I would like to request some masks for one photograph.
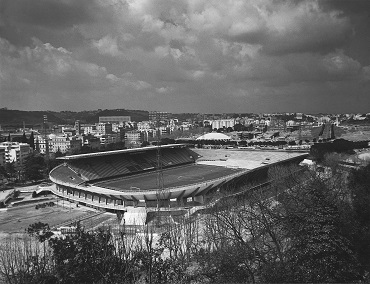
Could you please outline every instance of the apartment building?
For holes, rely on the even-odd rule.
[[[108,123],[98,123],[96,127],[97,131],[98,134],[103,135],[111,134],[113,132],[112,129],[112,124]]]
[[[40,153],[45,154],[48,146],[48,149],[49,153],[55,153],[59,151],[63,153],[67,153],[66,152],[80,149],[82,145],[82,141],[81,140],[76,138],[77,137],[72,137],[66,134],[59,135],[51,134],[49,135],[48,135],[46,139],[42,136],[38,136],[37,135],[35,144],[36,148]]]
[[[31,150],[30,145],[26,143],[10,142],[3,142],[1,143],[0,144],[0,155],[2,158],[0,156],[0,162],[1,164],[1,159],[4,165],[7,163],[14,163],[15,169],[19,170],[23,168],[25,163],[26,158],[28,157],[31,152]]]

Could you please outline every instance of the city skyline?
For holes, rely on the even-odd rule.
[[[367,112],[370,104],[370,16],[370,1],[271,1],[254,0],[242,1],[89,1],[70,1],[42,0],[37,2],[0,0],[0,105],[11,109],[32,110],[56,110],[113,109],[122,108],[166,111],[176,113],[298,112],[311,113],[346,113]]]

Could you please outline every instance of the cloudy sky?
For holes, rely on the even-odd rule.
[[[370,1],[351,0],[294,1],[272,0],[0,0],[0,107],[30,110],[81,110],[113,108],[156,110],[175,112],[203,112],[207,113],[226,112],[370,112]]]

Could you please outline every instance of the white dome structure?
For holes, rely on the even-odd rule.
[[[228,136],[224,134],[215,132],[211,132],[213,133],[208,133],[201,136],[196,139],[197,140],[230,140],[232,139]]]

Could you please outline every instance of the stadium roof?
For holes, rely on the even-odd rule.
[[[131,149],[127,149],[110,151],[92,153],[73,155],[56,158],[59,160],[73,160],[85,158],[97,157],[113,155],[117,154],[130,153],[141,152],[149,150],[157,150],[158,146],[150,146],[146,147],[136,148]],[[168,144],[166,145],[162,145],[159,147],[164,148],[185,147],[187,146],[184,144]]]
[[[212,132],[213,133],[208,133],[201,136],[196,139],[197,140],[228,140],[232,139],[228,136],[224,134],[220,133]]]

